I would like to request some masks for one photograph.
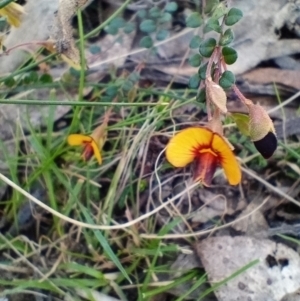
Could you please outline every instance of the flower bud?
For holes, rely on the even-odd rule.
[[[227,113],[227,109],[226,104],[227,102],[227,98],[226,94],[221,86],[212,81],[212,79],[210,78],[206,78],[205,82],[206,88],[206,99],[214,104],[223,114]]]
[[[273,123],[271,119],[268,114],[262,106],[248,103],[249,115],[249,134],[255,146],[264,158],[268,158],[272,156],[277,147],[277,140]]]

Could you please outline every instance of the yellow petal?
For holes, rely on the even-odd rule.
[[[16,3],[11,3],[7,5],[4,8],[0,9],[0,15],[6,17],[9,24],[15,26],[15,27],[19,27],[21,22],[21,17],[24,12],[24,8],[20,5]]]
[[[79,134],[72,134],[68,136],[67,141],[70,146],[77,146],[85,144],[83,143],[88,143],[93,141],[93,140],[90,136]]]
[[[224,171],[229,183],[232,185],[236,185],[240,183],[241,179],[241,172],[239,164],[234,154],[227,143],[226,142],[221,136],[215,133],[213,138],[212,145],[211,145],[214,152],[217,153],[220,161],[220,163]]]
[[[94,155],[96,158],[99,164],[102,164],[102,159],[101,155],[100,150],[96,142],[92,139],[91,144],[91,145],[93,149]]]
[[[213,132],[206,128],[199,128],[195,127],[193,128],[188,128],[181,131],[172,138],[169,142],[166,149],[166,158],[173,166],[178,167],[183,167],[192,162],[199,152],[199,148],[202,146],[209,146],[213,137]]]

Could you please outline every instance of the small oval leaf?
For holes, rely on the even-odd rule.
[[[207,22],[204,28],[203,32],[206,33],[211,32],[209,31],[214,31],[218,33],[221,33],[221,27],[218,20],[213,18],[210,18]]]
[[[129,34],[135,30],[135,24],[130,22],[128,22],[124,27],[124,33]]]
[[[154,21],[149,19],[142,21],[142,23],[140,25],[140,30],[146,33],[151,33],[155,31],[156,29],[156,25]]]
[[[202,16],[197,12],[192,13],[189,17],[188,17],[186,21],[186,25],[187,27],[196,28],[202,25],[203,23],[203,21]]]
[[[126,22],[125,21],[122,17],[118,17],[114,18],[111,22],[110,25],[117,28],[121,28],[125,26]]]
[[[227,14],[227,10],[228,11],[226,7],[225,2],[222,2],[218,4],[214,9],[212,15],[213,18],[218,19],[219,19]]]
[[[212,54],[217,44],[215,39],[214,38],[211,38],[207,39],[202,42],[201,43],[199,47],[199,53],[204,57],[210,57]]]
[[[229,44],[233,41],[234,37],[233,31],[229,28],[224,32],[224,33],[221,38],[219,44],[221,46],[225,46]]]
[[[159,41],[163,41],[164,40],[168,37],[169,33],[169,31],[165,29],[162,29],[158,31],[156,35],[156,39]]]
[[[159,23],[161,24],[169,22],[172,20],[172,15],[170,13],[166,12],[159,18]]]
[[[158,18],[160,17],[162,13],[161,9],[160,9],[156,6],[154,7],[152,7],[149,11],[149,15],[153,18]]]
[[[220,86],[225,89],[228,89],[232,87],[235,83],[235,78],[234,74],[230,71],[225,71],[222,75],[219,81]]]
[[[225,25],[230,26],[231,26],[238,22],[243,16],[243,14],[241,10],[236,8],[231,8],[228,13],[226,17],[225,18]]]
[[[169,12],[173,12],[177,11],[178,7],[178,4],[174,1],[172,2],[167,3],[167,5],[165,7],[165,11]]]
[[[205,64],[201,65],[198,71],[198,74],[201,80],[205,80],[206,78],[206,72],[208,63],[206,62]]]
[[[222,54],[224,58],[225,63],[229,65],[235,63],[238,57],[236,50],[230,47],[226,46],[222,48]]]
[[[204,11],[207,15],[208,14],[214,10],[218,5],[219,4],[219,0],[209,0],[211,1],[207,1],[206,5],[205,6]]]
[[[147,15],[147,11],[144,9],[142,9],[137,12],[137,16],[141,19],[145,19]]]
[[[201,103],[205,103],[206,101],[206,91],[203,87],[199,92],[196,97],[196,101]]]
[[[202,40],[199,36],[194,36],[191,40],[189,46],[191,49],[195,49],[199,48],[200,44]]]
[[[147,48],[151,48],[153,45],[153,41],[150,36],[147,36],[143,37],[140,41],[140,43],[139,43],[141,47]]]
[[[192,89],[197,89],[199,87],[200,83],[200,78],[198,74],[195,74],[190,78],[189,83],[189,87]]]
[[[199,67],[201,63],[202,59],[201,55],[199,54],[196,54],[192,55],[189,59],[189,64],[194,67]]]

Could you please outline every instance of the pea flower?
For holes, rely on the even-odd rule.
[[[203,185],[208,186],[210,185],[215,172],[218,166],[222,167],[230,185],[236,185],[240,183],[241,179],[241,172],[239,164],[228,142],[220,134],[216,133],[209,129],[204,127],[190,127],[179,132],[170,140],[166,148],[166,158],[174,167],[184,167],[190,163],[194,162],[194,166],[193,175],[195,180],[202,182]]]
[[[68,136],[67,141],[70,146],[83,146],[82,158],[86,161],[90,160],[94,155],[100,165],[101,163],[102,165],[102,160],[101,151],[106,139],[106,132],[107,122],[105,122],[99,126],[93,131],[91,135],[76,134],[72,134]]]
[[[9,24],[16,27],[19,27],[21,22],[21,17],[24,12],[24,8],[20,5],[16,3],[12,2],[0,9],[0,16],[6,17]]]

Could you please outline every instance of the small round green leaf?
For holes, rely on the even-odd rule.
[[[151,33],[155,31],[156,31],[156,23],[152,20],[148,19],[143,21],[142,22],[140,25],[140,30],[147,33]]]
[[[109,24],[106,28],[105,26],[105,30],[108,34],[115,35],[118,33],[119,28],[110,24],[110,26]]]
[[[159,23],[163,24],[164,23],[170,22],[172,19],[172,15],[170,13],[166,12],[159,18]]]
[[[194,36],[191,40],[189,46],[191,49],[195,49],[199,48],[200,44],[202,40],[199,36]]]
[[[213,18],[209,18],[204,28],[204,33],[207,33],[211,31],[214,31],[218,33],[221,33],[221,27],[218,20]]]
[[[198,12],[196,12],[192,13],[187,19],[186,22],[186,26],[188,27],[195,28],[199,27],[203,24],[203,20],[201,16]]]
[[[238,57],[236,50],[230,47],[226,46],[222,48],[222,54],[226,63],[226,64],[230,65],[236,62],[236,61]]]
[[[177,11],[178,7],[178,4],[175,2],[169,2],[165,7],[165,11],[169,12],[173,12]]]
[[[115,97],[117,95],[119,88],[119,86],[115,85],[113,86],[111,86],[107,87],[106,92],[105,90],[106,95],[110,96],[111,97]]]
[[[168,36],[169,35],[169,31],[164,29],[162,29],[158,31],[156,35],[156,39],[159,41],[165,40]]]
[[[223,3],[225,2],[222,2],[218,4],[214,9],[212,15],[212,17],[216,19],[220,19],[221,17],[225,16],[226,12],[227,14],[227,9],[225,4]]]
[[[196,54],[192,55],[189,59],[189,64],[194,67],[199,67],[201,63],[202,59],[201,55],[199,54]]]
[[[224,32],[224,33],[221,38],[219,44],[221,45],[219,46],[224,46],[229,44],[233,41],[234,37],[233,31],[229,28]]]
[[[140,43],[139,43],[141,47],[147,48],[151,48],[153,45],[153,41],[150,36],[145,36],[147,37],[143,37],[140,41]]]
[[[205,64],[201,65],[198,71],[198,74],[201,80],[205,80],[206,76],[206,72],[208,63],[206,62]]]
[[[200,78],[198,74],[195,74],[190,78],[189,83],[189,87],[192,89],[197,89],[199,87],[200,83]]]
[[[14,86],[16,83],[15,79],[12,77],[8,77],[4,82],[5,85],[10,88]]]
[[[133,82],[129,80],[125,80],[122,86],[121,87],[122,90],[126,92],[130,91],[133,87],[134,85],[134,83]]]
[[[141,19],[145,19],[147,15],[147,11],[144,9],[142,9],[137,12],[137,16]]]
[[[162,12],[161,9],[160,9],[157,7],[152,7],[149,12],[149,13],[152,18],[156,18],[160,17]]]
[[[204,57],[210,57],[212,54],[217,44],[215,39],[214,38],[211,38],[207,39],[202,42],[201,43],[199,47],[199,53]]]
[[[225,71],[222,75],[219,81],[219,85],[224,89],[228,89],[232,87],[235,83],[235,78],[234,74],[230,71]]]
[[[30,81],[34,83],[38,82],[39,76],[37,72],[35,71],[31,71],[29,74]]]
[[[101,53],[101,47],[97,45],[93,44],[89,47],[89,52],[94,55],[97,54]]]
[[[115,18],[111,21],[110,26],[117,27],[117,28],[121,28],[125,26],[125,20],[121,17],[117,17]]]
[[[225,23],[227,26],[231,26],[238,22],[243,16],[243,14],[241,10],[236,8],[231,8],[228,13],[226,17],[225,18]]]
[[[140,74],[137,72],[133,72],[128,76],[128,80],[129,80],[135,83],[136,82],[140,79]]]
[[[207,15],[208,14],[214,10],[218,5],[219,4],[219,0],[209,0],[211,1],[207,1],[206,5],[205,6],[204,11]]]
[[[136,28],[134,23],[128,22],[124,27],[124,33],[129,34],[135,30],[135,28]]]
[[[202,88],[199,93],[198,93],[196,97],[196,101],[200,102],[201,103],[205,103],[206,101],[206,93],[205,89]]]

